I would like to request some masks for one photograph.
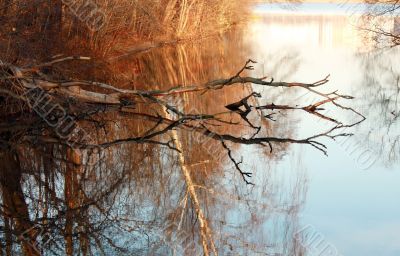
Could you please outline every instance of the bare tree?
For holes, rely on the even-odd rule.
[[[252,172],[243,168],[234,151],[234,145],[257,145],[272,152],[275,144],[305,144],[327,154],[326,146],[317,139],[325,137],[333,139],[351,134],[341,133],[339,129],[356,125],[365,119],[359,112],[338,102],[338,100],[349,100],[353,97],[334,92],[328,93],[319,92],[318,88],[328,82],[328,77],[312,83],[300,83],[276,82],[272,79],[243,76],[244,72],[253,68],[254,61],[249,60],[233,77],[213,80],[200,85],[178,86],[163,90],[149,90],[123,89],[109,84],[83,80],[58,80],[43,74],[43,69],[50,69],[69,61],[86,61],[87,57],[67,57],[23,68],[8,64],[2,64],[2,81],[1,94],[6,98],[9,105],[20,105],[18,112],[6,113],[1,125],[2,148],[19,148],[24,145],[33,149],[38,145],[50,149],[54,147],[64,149],[52,157],[60,156],[65,164],[64,199],[59,199],[62,195],[53,194],[54,208],[59,200],[65,201],[66,210],[57,210],[65,219],[63,226],[49,219],[45,222],[48,227],[60,227],[64,234],[66,253],[70,255],[74,253],[74,240],[79,241],[80,251],[84,254],[88,253],[90,241],[100,246],[101,230],[114,220],[110,216],[112,208],[102,204],[102,200],[111,200],[119,191],[119,184],[127,175],[125,171],[116,176],[115,181],[90,196],[82,187],[82,183],[90,180],[89,171],[82,171],[82,159],[86,159],[93,152],[98,152],[99,156],[107,149],[128,145],[141,145],[145,144],[160,146],[181,155],[180,162],[190,196],[200,223],[201,236],[204,252],[217,254],[213,240],[211,229],[201,208],[191,173],[182,154],[184,150],[176,131],[198,135],[205,140],[217,142],[247,185],[255,185],[252,181]],[[179,103],[171,103],[166,99],[171,96],[196,93],[205,98],[212,91],[221,90],[251,82],[257,86],[283,88],[300,88],[322,97],[320,101],[304,106],[299,103],[292,103],[288,105],[269,104],[254,106],[251,100],[263,96],[255,91],[237,101],[225,105],[225,111],[214,113],[187,113],[181,110]],[[332,126],[323,131],[306,138],[277,137],[263,135],[263,127],[256,125],[253,114],[260,113],[259,118],[270,120],[270,112],[277,109],[284,111],[302,111],[330,122]],[[127,137],[111,136],[100,138],[84,130],[100,130],[107,123],[115,121],[107,119],[108,115],[128,117],[134,120],[147,123],[141,131],[130,133]],[[337,108],[352,112],[360,118],[353,123],[345,124],[322,113],[322,105],[331,104]],[[234,132],[226,133],[221,130],[221,126],[233,126],[246,125],[249,136],[238,135]],[[88,222],[86,213],[92,206],[104,217],[99,225]],[[68,118],[74,121],[67,131],[60,129]],[[15,194],[18,188],[3,195],[5,202],[8,194]],[[17,221],[16,232],[21,233],[23,229]],[[19,125],[11,125],[17,117]],[[73,229],[74,223],[81,227],[77,230]],[[23,214],[27,216],[26,210],[17,210]],[[95,168],[93,175],[98,175],[99,170]],[[26,201],[20,192],[21,202]],[[35,237],[31,237],[31,243],[35,243]],[[114,248],[120,248],[109,240]],[[24,228],[29,228],[29,224],[24,224]],[[100,159],[95,154],[94,159]]]
[[[396,46],[400,44],[400,21],[399,14],[400,6],[398,1],[390,0],[388,1],[375,0],[371,1],[366,1],[368,7],[364,15],[363,20],[363,24],[361,27],[366,33],[367,38],[374,40],[379,47],[392,47]]]

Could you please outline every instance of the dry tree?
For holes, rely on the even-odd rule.
[[[90,58],[77,56],[54,59],[44,63],[22,67],[5,63],[1,64],[0,90],[2,105],[0,129],[2,174],[1,183],[3,190],[3,216],[14,224],[18,234],[36,225],[37,221],[30,218],[21,184],[24,164],[19,161],[25,156],[17,154],[23,148],[35,150],[45,148],[51,157],[63,159],[65,169],[65,199],[58,198],[49,186],[45,187],[54,202],[63,201],[67,209],[58,209],[64,221],[53,221],[57,216],[40,223],[62,230],[66,253],[72,256],[75,238],[79,238],[81,250],[87,254],[92,240],[97,246],[103,230],[115,220],[112,216],[112,207],[100,202],[112,201],[128,174],[125,168],[102,190],[95,190],[90,196],[80,184],[83,176],[90,184],[91,175],[97,176],[99,165],[88,172],[84,166],[90,166],[87,162],[91,154],[95,154],[95,161],[101,162],[102,151],[126,145],[151,145],[163,147],[177,154],[182,168],[189,194],[200,223],[200,234],[204,252],[208,254],[216,251],[209,226],[198,201],[197,194],[193,187],[194,182],[186,165],[182,147],[177,131],[191,134],[219,143],[234,167],[247,185],[254,185],[251,179],[253,172],[244,169],[234,153],[234,145],[255,145],[268,148],[272,152],[275,144],[302,144],[311,146],[325,154],[328,148],[319,140],[325,138],[334,139],[338,137],[352,135],[343,132],[343,128],[355,126],[365,119],[363,115],[354,109],[342,104],[338,100],[352,100],[351,96],[339,94],[337,91],[326,93],[319,91],[320,87],[328,82],[329,76],[313,83],[277,82],[266,77],[258,78],[244,75],[246,71],[251,70],[255,61],[250,60],[232,77],[213,80],[200,85],[177,86],[162,90],[141,90],[120,88],[114,85],[93,81],[53,77],[44,71],[69,61],[80,62]],[[252,113],[261,113],[258,117],[272,122],[270,110],[301,111],[329,122],[333,125],[325,130],[305,138],[300,138],[265,136],[262,132],[263,128],[255,123]],[[185,113],[177,103],[172,102],[169,97],[195,93],[200,97],[209,97],[208,92],[241,85],[252,83],[255,89],[247,96],[225,106],[225,111],[214,113]],[[303,106],[299,103],[280,105],[272,103],[261,105],[253,105],[251,99],[263,97],[257,90],[257,86],[276,88],[299,88],[319,96],[322,100]],[[122,120],[128,119],[144,123],[142,131],[133,132],[124,138],[118,135],[99,137],[96,132],[117,119]],[[323,106],[328,104],[355,114],[360,118],[349,124],[345,124],[323,113]],[[224,132],[218,127],[225,126],[238,127],[245,124],[250,132],[247,136]],[[37,238],[37,232],[30,232],[22,244],[25,255],[36,255],[29,247]],[[97,225],[88,221],[88,209],[94,206],[103,218]],[[18,200],[20,206],[11,203],[10,195],[15,195],[14,200]],[[112,246],[118,248],[111,239],[102,237]],[[19,173],[10,181],[10,172]],[[74,232],[74,223],[82,228]],[[49,213],[47,209],[42,218],[46,219]],[[64,149],[55,154],[54,148]],[[8,186],[10,182],[15,185]]]

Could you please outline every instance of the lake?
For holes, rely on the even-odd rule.
[[[95,103],[76,104],[77,100],[70,97],[62,105],[76,121],[73,129],[79,128],[84,137],[71,144],[72,137],[49,138],[52,133],[45,129],[43,119],[30,117],[26,123],[18,123],[18,118],[10,120],[20,133],[7,134],[11,141],[25,133],[32,135],[21,143],[0,151],[2,174],[2,207],[6,209],[1,220],[0,245],[17,254],[31,246],[37,252],[28,255],[58,255],[78,253],[96,255],[324,255],[400,255],[400,238],[396,235],[400,227],[398,197],[400,193],[400,104],[400,52],[398,47],[385,47],[384,42],[365,28],[372,21],[363,16],[372,6],[353,3],[277,3],[255,5],[248,20],[224,32],[191,39],[160,42],[144,42],[138,46],[114,48],[112,56],[107,55],[81,66],[73,66],[64,74],[58,69],[50,74],[66,81],[69,76],[116,85],[119,90],[152,91],[133,98],[118,98],[118,102],[99,107]],[[376,21],[384,28],[394,32],[399,31],[398,16],[385,15]],[[111,89],[104,84],[86,83],[86,89],[101,86],[96,95]],[[16,230],[26,230],[23,234],[13,233],[12,219],[16,220]],[[263,78],[253,83],[241,83],[245,75],[248,79]],[[23,105],[15,107],[4,104],[4,108],[12,108],[18,114]],[[208,82],[227,79],[213,87]],[[36,97],[40,92],[30,90],[28,96]],[[63,94],[55,92],[52,99],[59,100]],[[193,90],[194,85],[204,85],[203,89]],[[85,93],[80,87],[77,99]],[[0,131],[7,131],[8,127],[1,125]],[[253,142],[260,138],[268,138],[260,142]],[[170,88],[166,96],[161,93]],[[235,79],[240,81],[231,86]]]

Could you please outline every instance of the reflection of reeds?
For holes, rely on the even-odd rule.
[[[182,192],[183,182],[176,173],[176,155],[155,145],[121,145],[97,154],[90,152],[84,152],[79,156],[77,151],[66,154],[65,146],[56,144],[53,146],[34,144],[16,149],[23,167],[20,172],[27,178],[22,181],[22,175],[14,183],[29,194],[28,206],[33,222],[42,222],[51,232],[54,242],[58,238],[61,243],[67,243],[67,248],[53,246],[67,251],[71,255],[78,252],[73,248],[78,248],[84,256],[88,251],[123,251],[117,243],[123,238],[133,238],[126,247],[133,251],[143,245],[136,241],[148,234],[150,239],[152,230],[158,225],[163,225],[163,219],[170,215],[179,215],[181,210],[177,202]],[[226,47],[223,43],[233,39],[229,37],[214,40],[215,45],[203,43],[172,46],[133,57],[134,61],[128,60],[124,63],[115,63],[109,66],[103,64],[99,79],[117,81],[123,87],[141,87],[147,89],[163,88],[178,84],[187,85],[229,76],[235,73],[246,57],[241,56],[241,48]],[[210,220],[210,230],[218,226],[218,218],[222,220],[226,217],[224,210],[233,209],[232,205],[224,205],[221,214],[214,216],[218,209],[218,205],[202,187],[210,187],[215,184],[225,195],[235,193],[230,184],[226,184],[224,162],[222,147],[216,141],[192,139],[193,134],[182,134],[180,138],[183,145],[185,157],[183,162],[197,167],[185,172],[191,176],[186,181],[190,187],[196,186],[198,198],[197,208],[202,207],[204,214],[203,219]],[[102,115],[104,121],[97,126],[89,123],[81,125],[89,130],[97,142],[127,137],[145,132],[152,125],[145,121],[110,113]],[[185,94],[179,106],[188,112],[209,113],[219,112],[225,110],[223,106],[241,99],[248,92],[240,88],[228,88],[222,92],[208,92],[204,95],[194,94]],[[174,9],[179,1],[172,1],[168,20],[178,23],[179,29],[172,29],[170,33],[181,33],[192,24],[188,15],[197,2],[185,1],[178,9],[183,15],[176,21]],[[182,226],[190,233],[194,232],[193,240],[200,236],[195,228],[196,216],[187,206]],[[108,34],[88,35],[90,46],[96,48],[100,38],[117,34],[118,30]],[[223,127],[214,127],[222,132],[239,134],[244,133],[248,127],[235,128]],[[260,227],[264,219],[255,213],[252,217],[253,225],[246,230],[249,234],[253,227]],[[140,112],[161,112],[161,108],[138,105],[135,109]],[[138,31],[144,31],[142,35],[153,36],[155,32],[145,34],[146,20],[134,24]],[[214,5],[210,4],[199,9],[195,17],[203,17],[203,13]],[[258,248],[247,246],[247,237],[239,242],[248,248],[249,255]],[[83,72],[70,66],[65,66],[73,76]],[[76,39],[82,31],[74,31],[75,24],[68,25]],[[216,15],[215,19],[222,23],[227,22],[222,15]],[[95,159],[93,167],[86,163],[88,159]],[[201,22],[192,26],[197,26],[199,31],[204,29]],[[151,9],[153,6],[142,6],[141,9]],[[85,165],[73,159],[83,159]],[[253,201],[253,207],[257,207],[259,202]],[[234,235],[240,234],[243,230],[236,230]],[[211,231],[207,231],[205,235],[211,237]],[[112,234],[118,229],[118,236]],[[223,245],[224,236],[219,243]],[[248,204],[247,200],[238,201]],[[8,215],[2,219],[8,221]],[[107,46],[113,41],[106,41]],[[296,210],[289,213],[295,215]],[[211,161],[217,155],[217,160]],[[146,246],[151,247],[150,241]],[[140,231],[139,235],[133,233]]]

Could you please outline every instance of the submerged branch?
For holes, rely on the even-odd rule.
[[[341,136],[349,136],[353,134],[345,133],[334,134],[338,129],[351,127],[365,120],[364,116],[353,108],[345,106],[336,101],[341,100],[350,100],[354,97],[339,94],[335,91],[330,93],[322,93],[316,89],[327,83],[329,76],[312,83],[283,82],[265,81],[267,79],[242,76],[244,71],[253,69],[254,60],[248,60],[242,68],[232,77],[225,79],[218,79],[201,85],[183,86],[178,86],[165,90],[154,90],[146,91],[119,88],[105,83],[78,80],[64,81],[53,81],[49,79],[40,72],[41,67],[49,67],[66,61],[77,60],[86,60],[86,57],[67,57],[54,60],[25,69],[6,64],[2,64],[1,84],[0,93],[17,101],[31,102],[26,95],[35,90],[46,94],[59,105],[64,113],[53,114],[52,118],[56,120],[63,118],[66,114],[73,118],[74,122],[87,121],[95,124],[101,122],[103,113],[114,112],[124,117],[128,116],[149,121],[155,123],[150,128],[138,135],[125,138],[119,138],[101,142],[92,139],[88,141],[83,138],[67,141],[50,129],[44,134],[43,120],[39,129],[32,129],[24,128],[22,136],[17,136],[17,142],[10,141],[9,133],[13,129],[7,129],[10,125],[4,120],[0,126],[4,128],[0,131],[2,144],[7,143],[14,145],[21,143],[33,144],[42,143],[73,145],[77,148],[84,149],[104,149],[114,146],[133,143],[138,144],[146,143],[160,145],[181,153],[180,148],[176,146],[176,142],[172,135],[179,129],[199,134],[205,138],[210,138],[221,143],[222,147],[226,150],[228,157],[247,185],[255,185],[248,180],[252,177],[252,173],[243,171],[240,165],[242,161],[236,160],[228,143],[247,145],[257,145],[267,147],[273,152],[273,144],[307,144],[327,155],[327,149],[325,145],[317,140],[323,137],[334,139]],[[179,106],[171,104],[162,97],[176,94],[200,92],[204,93],[211,90],[220,90],[228,86],[246,83],[252,83],[258,85],[272,87],[300,87],[324,98],[316,103],[305,106],[277,105],[273,103],[259,106],[252,106],[249,101],[253,97],[263,97],[258,93],[254,92],[238,101],[224,106],[228,111],[212,114],[192,114],[179,110]],[[300,139],[259,135],[263,127],[254,124],[250,114],[255,111],[276,110],[300,110],[335,124],[333,127],[309,137]],[[209,127],[240,125],[240,123],[221,118],[225,115],[236,115],[240,115],[240,120],[256,131],[249,137],[222,133]],[[329,103],[338,108],[355,113],[361,119],[351,124],[345,125],[340,121],[321,113],[322,106]],[[140,112],[135,109],[138,104],[150,105],[155,104],[168,114],[164,117],[158,114],[150,114],[145,111]],[[273,120],[271,114],[265,114],[266,119]],[[28,103],[31,112],[36,106]]]

